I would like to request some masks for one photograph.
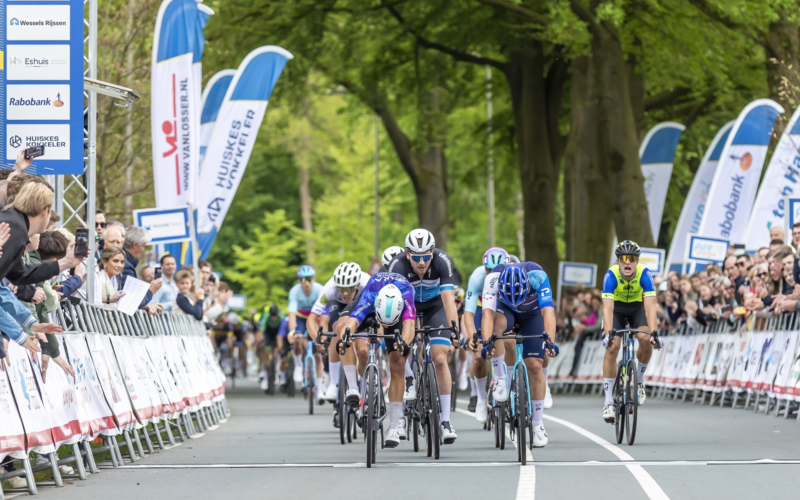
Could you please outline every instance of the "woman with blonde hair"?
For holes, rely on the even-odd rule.
[[[118,247],[106,247],[101,254],[100,269],[98,273],[97,288],[95,295],[95,301],[97,305],[101,305],[110,308],[116,308],[118,300],[125,295],[123,291],[119,290],[119,283],[118,278],[124,268],[125,262],[125,255],[123,250]]]

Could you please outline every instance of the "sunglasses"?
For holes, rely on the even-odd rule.
[[[432,254],[425,254],[421,255],[411,255],[411,257],[412,261],[417,263],[421,261],[426,262],[430,261],[432,258]]]
[[[768,274],[767,272],[764,272],[756,274],[757,278],[758,276],[759,278],[768,276]]]
[[[96,222],[96,227],[102,228],[106,228],[106,223],[104,222]]]
[[[302,277],[304,278],[300,278],[300,281],[304,283],[311,283],[313,280],[313,278],[309,277]]]
[[[619,257],[620,262],[625,263],[634,263],[638,262],[639,258],[633,255],[623,255]]]
[[[352,287],[337,287],[339,292],[342,294],[347,293],[351,294],[355,292],[356,291],[356,287],[354,286]]]

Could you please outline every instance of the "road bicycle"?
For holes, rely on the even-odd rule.
[[[341,444],[351,443],[357,436],[357,407],[352,407],[346,404],[345,397],[348,386],[346,377],[343,366],[340,366],[339,373],[339,386],[335,403],[339,417],[339,426]]]
[[[435,328],[426,327],[415,329],[415,339],[413,345],[412,369],[415,375],[416,398],[411,404],[409,410],[406,414],[407,422],[411,419],[413,428],[414,451],[419,451],[418,440],[420,435],[424,436],[426,444],[426,456],[439,460],[442,441],[439,428],[441,414],[438,382],[431,355],[430,342],[430,335],[437,332],[448,331],[457,336],[458,332],[455,320],[451,322],[451,327]],[[421,363],[417,348],[421,348],[424,355]],[[451,342],[458,344],[458,338],[451,338]]]
[[[633,445],[635,440],[638,417],[638,377],[637,362],[634,350],[634,337],[639,333],[655,337],[656,343],[660,345],[657,333],[640,330],[628,327],[624,329],[610,331],[608,345],[610,346],[614,337],[621,337],[623,343],[622,350],[622,358],[618,365],[612,393],[615,407],[615,422],[616,440],[618,444],[622,442],[623,434],[627,439],[628,445]]]
[[[275,395],[275,383],[277,358],[276,354],[277,348],[273,345],[268,345],[260,348],[268,352],[269,360],[266,371],[266,377],[267,387],[265,390],[265,394],[270,395]]]
[[[365,383],[365,392],[361,409],[361,427],[365,435],[367,454],[366,464],[369,469],[376,462],[378,435],[380,431],[381,450],[384,448],[383,421],[387,414],[380,372],[377,359],[381,341],[385,339],[396,342],[400,350],[405,350],[406,346],[398,331],[391,335],[378,335],[376,327],[369,327],[366,332],[361,332],[351,336],[350,328],[346,328],[342,339],[339,343],[339,353],[343,356],[351,344],[351,339],[363,339],[368,341],[368,362],[363,374],[363,379]]]
[[[527,337],[519,335],[517,326],[500,335],[494,334],[487,343],[487,351],[491,352],[496,340],[515,340],[515,362],[511,375],[509,398],[506,403],[495,407],[498,411],[496,422],[496,446],[498,439],[498,432],[504,432],[503,426],[505,419],[509,416],[509,433],[512,440],[517,440],[518,459],[523,466],[527,463],[526,446],[533,450],[533,436],[532,405],[530,395],[530,385],[528,377],[528,371],[523,359],[523,342]],[[546,349],[550,351],[553,347],[549,336],[546,332],[533,338],[542,338]]]
[[[307,340],[306,351],[304,359],[303,386],[303,391],[309,403],[309,414],[313,416],[316,396],[316,363],[314,354],[315,350],[314,348],[315,344],[322,349],[326,349],[330,342],[331,337],[336,335],[332,332],[319,332],[316,343],[309,338]]]

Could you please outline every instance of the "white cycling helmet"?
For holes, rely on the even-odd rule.
[[[426,229],[418,228],[408,233],[405,240],[405,246],[410,252],[417,253],[424,253],[433,250],[435,246],[435,239],[432,233]]]
[[[391,246],[386,248],[381,257],[381,261],[384,266],[388,266],[391,261],[395,256],[404,252],[404,248],[397,246]]]
[[[334,272],[334,281],[337,287],[352,287],[357,285],[360,283],[362,270],[358,264],[353,262],[344,262],[337,267]]]
[[[404,301],[401,292],[397,286],[393,284],[388,284],[379,291],[376,297],[374,305],[377,320],[381,325],[389,326],[398,322],[404,308]]]

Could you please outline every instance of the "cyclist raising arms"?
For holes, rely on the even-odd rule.
[[[387,272],[379,272],[371,278],[363,289],[350,317],[343,326],[352,332],[361,331],[377,322],[389,335],[388,329],[401,321],[403,341],[407,344],[405,350],[401,352],[395,342],[386,341],[391,376],[388,395],[390,412],[390,421],[385,444],[387,448],[393,448],[399,445],[402,428],[401,419],[403,415],[403,396],[404,388],[403,379],[405,360],[409,353],[408,345],[413,341],[416,316],[416,310],[414,304],[414,288],[405,277],[399,274]],[[356,350],[366,352],[368,348],[367,340],[355,339]]]
[[[482,295],[482,334],[485,341],[489,339],[493,332],[499,334],[506,332],[516,325],[519,329],[519,336],[527,337],[523,343],[523,358],[527,369],[530,386],[532,408],[533,442],[534,447],[544,447],[548,442],[548,437],[543,425],[543,416],[546,385],[542,366],[545,355],[556,356],[556,349],[546,353],[545,341],[541,338],[546,331],[554,339],[556,327],[556,322],[551,289],[548,276],[538,264],[530,262],[515,264],[501,264],[495,267],[486,279]],[[504,359],[505,348],[502,343],[496,343],[492,363],[496,374],[502,372],[497,381],[494,392],[495,400],[506,401],[508,397]]]
[[[371,277],[363,272],[358,264],[353,262],[344,262],[335,269],[333,277],[326,283],[309,316],[309,334],[314,341],[317,337],[318,327],[316,320],[319,316],[328,315],[330,325],[339,336],[332,338],[331,345],[335,346],[343,330],[342,324],[336,324],[340,317],[347,316],[355,305],[354,301],[360,289],[364,287]],[[350,350],[342,360],[336,348],[328,349],[330,382],[324,398],[332,403],[336,398],[339,381],[339,369],[342,365],[350,387],[346,394],[346,400],[351,406],[355,406],[360,399],[356,381],[357,373],[355,363]],[[366,366],[367,361],[366,357],[358,360],[361,366]],[[334,423],[337,417],[334,413]]]
[[[446,328],[454,321],[458,324],[458,316],[454,296],[454,276],[452,259],[447,253],[435,247],[435,237],[426,229],[414,229],[405,238],[405,252],[395,257],[389,265],[389,272],[399,274],[408,279],[415,291],[415,308],[421,319],[421,327]],[[441,436],[445,444],[450,444],[456,440],[457,435],[450,422],[451,392],[452,384],[448,361],[448,354],[451,346],[450,333],[446,331],[432,334],[430,346],[440,392],[441,422]],[[413,377],[406,379],[406,388],[404,399],[414,399],[416,395],[413,390]]]
[[[638,263],[641,250],[637,243],[625,239],[615,248],[615,255],[618,261],[606,273],[603,286],[603,318],[613,318],[613,322],[607,320],[603,322],[605,334],[603,344],[607,349],[604,357],[603,368],[605,398],[603,414],[603,419],[609,423],[615,423],[615,408],[613,402],[613,388],[617,366],[616,361],[621,342],[615,337],[609,340],[610,331],[627,328],[627,324],[634,328],[646,331],[655,331],[657,327],[656,294],[652,276],[649,269]],[[638,380],[643,382],[645,372],[652,354],[652,349],[657,343],[655,338],[640,333],[637,334],[639,345],[637,353],[638,367]],[[647,398],[643,383],[638,383],[638,402],[641,406]]]
[[[475,269],[469,278],[466,297],[464,327],[467,338],[470,342],[475,332],[481,328],[482,315],[481,302],[481,297],[487,275],[497,266],[508,263],[508,253],[503,249],[496,246],[486,251],[483,257],[483,264]],[[472,377],[472,386],[476,393],[476,399],[474,404],[471,396],[470,403],[470,410],[476,412],[476,419],[483,424],[488,418],[486,379],[488,375],[488,368],[485,361],[480,354],[480,346],[473,346],[473,360],[471,369]]]

